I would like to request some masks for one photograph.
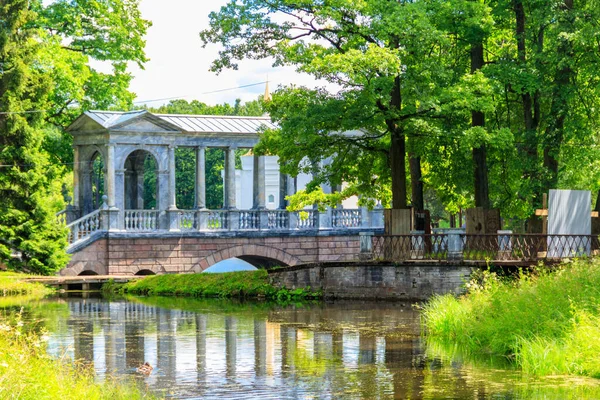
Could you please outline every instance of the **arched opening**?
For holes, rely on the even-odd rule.
[[[78,274],[80,276],[89,276],[98,275],[98,273],[94,271],[90,270],[85,270]]]
[[[80,170],[80,179],[79,183],[80,191],[80,203],[83,215],[88,214],[95,210],[99,209],[103,203],[103,197],[105,193],[105,166],[103,157],[100,151],[94,151],[90,158],[86,160],[79,166]]]
[[[289,265],[281,261],[275,259],[259,256],[247,256],[241,255],[243,256],[238,256],[238,258],[245,261],[250,264],[259,269],[269,269],[277,267],[284,267]]]
[[[136,150],[129,155],[125,162],[124,202],[125,208],[129,210],[144,209],[155,209],[158,207],[157,200],[157,194],[158,186],[157,175],[158,165],[156,159],[150,152],[143,150]]]
[[[135,275],[140,276],[156,275],[155,272],[152,271],[148,269],[143,269],[136,272]]]
[[[241,271],[253,271],[258,269],[251,264],[245,261],[238,257],[233,257],[228,259],[220,261],[211,266],[203,271],[203,273],[221,273]]]

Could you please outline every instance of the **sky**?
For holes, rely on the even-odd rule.
[[[170,100],[147,101],[174,97],[189,100],[198,100],[207,104],[232,103],[239,97],[243,102],[255,99],[265,91],[264,84],[251,87],[215,93],[206,93],[266,81],[268,76],[270,90],[274,91],[279,85],[297,84],[313,87],[317,85],[314,79],[308,75],[296,73],[293,68],[285,67],[273,68],[269,60],[245,60],[240,62],[238,71],[227,70],[217,74],[209,71],[211,61],[218,56],[219,47],[213,44],[203,48],[198,32],[208,27],[210,11],[216,11],[228,1],[225,0],[141,0],[140,7],[143,18],[151,21],[153,26],[149,28],[146,38],[146,54],[150,61],[146,63],[144,71],[131,65],[130,69],[134,76],[130,88],[137,95],[136,104],[145,104],[155,107],[166,103]]]

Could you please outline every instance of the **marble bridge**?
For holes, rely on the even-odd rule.
[[[289,212],[285,209],[287,196],[301,189],[299,180],[277,172],[276,195],[269,193],[267,202],[267,179],[265,175],[265,156],[253,156],[251,191],[245,190],[235,166],[236,149],[251,149],[257,144],[260,131],[274,127],[267,117],[249,117],[158,115],[143,110],[131,112],[88,111],[78,118],[66,130],[73,135],[74,157],[74,188],[73,203],[58,216],[69,229],[69,252],[73,255],[69,265],[60,271],[60,275],[134,275],[199,272],[222,260],[237,257],[261,267],[288,266],[313,262],[358,260],[361,236],[383,231],[383,210],[339,207],[325,210],[309,209],[299,212]],[[195,208],[188,210],[178,209],[176,202],[176,173],[175,150],[179,147],[193,148],[195,152]],[[224,149],[223,209],[213,210],[206,209],[206,152],[208,148]],[[148,204],[146,173],[150,167],[154,169],[156,184],[150,188],[154,204]],[[252,197],[251,209],[240,209],[240,204],[248,196]],[[335,191],[340,187],[323,186],[324,193]]]

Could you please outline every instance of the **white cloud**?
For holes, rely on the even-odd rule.
[[[265,91],[263,85],[215,93],[206,93],[265,81],[269,78],[271,90],[276,89],[278,85],[286,85],[293,84],[313,87],[324,83],[318,83],[311,76],[296,73],[293,68],[285,67],[273,68],[269,60],[244,60],[239,63],[239,69],[235,71],[227,70],[218,75],[209,71],[211,62],[218,56],[218,45],[212,45],[202,48],[198,32],[208,27],[210,11],[216,11],[228,1],[224,0],[201,1],[197,0],[142,0],[140,6],[143,17],[153,23],[147,34],[146,54],[150,60],[143,71],[136,66],[131,68],[134,76],[130,89],[137,94],[136,101],[141,101],[177,97],[189,100],[198,100],[208,104],[233,103],[237,97],[245,101],[254,100]],[[169,101],[164,100],[147,104],[155,107]]]

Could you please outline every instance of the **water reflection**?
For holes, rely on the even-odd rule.
[[[50,341],[49,352],[56,356],[66,355],[90,363],[100,379],[110,375],[136,375],[135,369],[147,360],[154,368],[150,376],[138,378],[153,391],[166,397],[205,398],[386,398],[409,399],[464,398],[499,399],[528,398],[522,378],[515,370],[476,370],[459,362],[446,362],[426,356],[420,336],[419,315],[410,305],[383,303],[340,303],[298,307],[274,308],[205,301],[177,300],[174,309],[133,301],[104,301],[100,299],[66,299],[71,314],[69,318],[59,321]]]

